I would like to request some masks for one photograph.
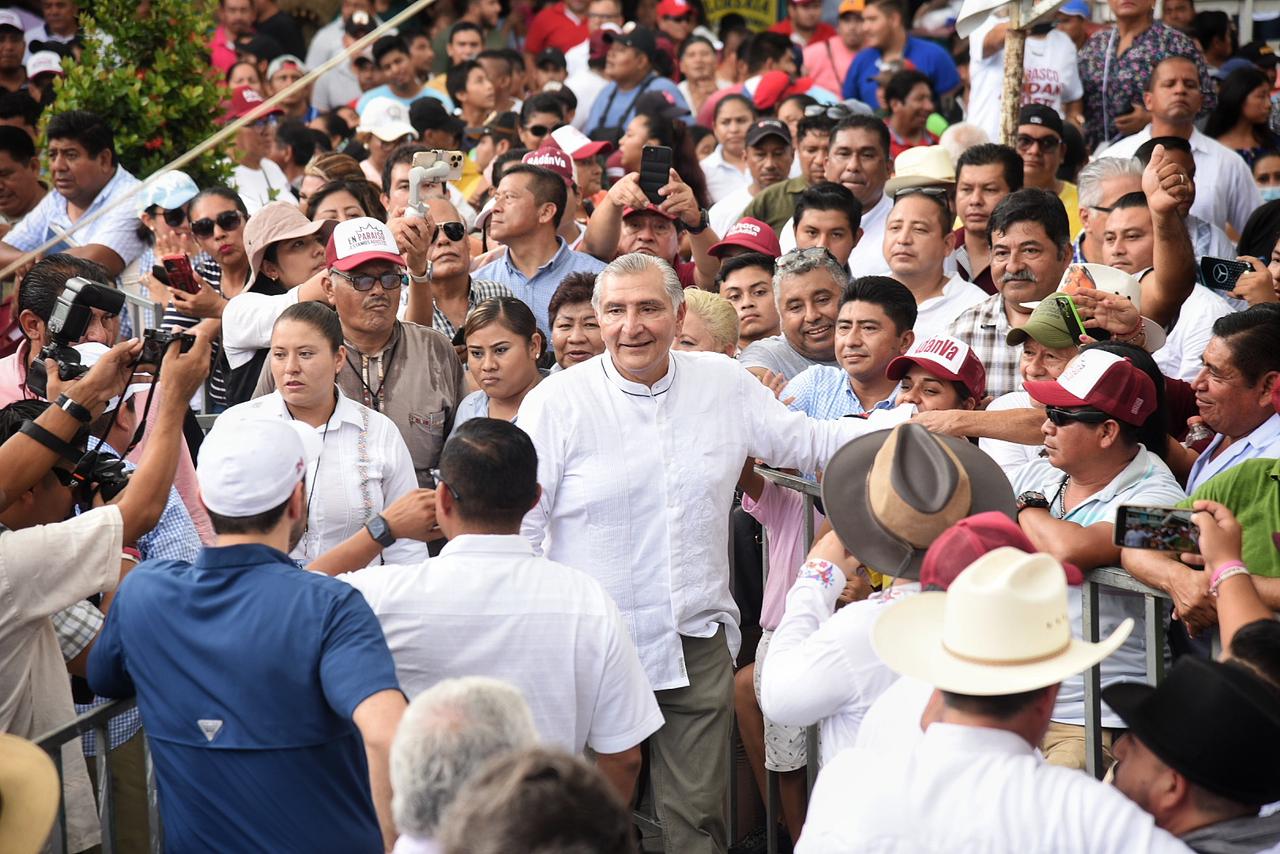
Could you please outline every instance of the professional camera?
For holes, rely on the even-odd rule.
[[[175,332],[159,329],[146,329],[144,334],[142,351],[138,361],[139,365],[153,366],[153,375],[158,375],[164,356],[172,342],[180,341],[180,352],[184,353],[190,350],[195,342],[195,336],[191,334]]]
[[[118,315],[124,307],[125,294],[113,288],[78,276],[68,280],[63,290],[58,296],[47,325],[51,340],[41,351],[28,370],[27,387],[42,397],[46,397],[47,379],[44,360],[51,358],[57,362],[59,377],[64,382],[82,376],[88,369],[80,363],[80,354],[71,347],[84,337],[93,319],[93,308],[112,316]]]

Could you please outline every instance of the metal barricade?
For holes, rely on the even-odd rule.
[[[801,494],[803,503],[802,511],[805,551],[812,545],[814,538],[813,516],[815,499],[821,497],[821,489],[818,484],[800,477],[758,465],[754,472],[777,485]],[[768,854],[778,854],[778,823],[781,811],[778,773],[766,769],[766,842]],[[807,787],[811,792],[817,775],[819,750],[817,726],[806,727],[806,765]],[[762,564],[765,584],[769,573],[768,532],[765,528],[762,540]]]
[[[76,741],[85,733],[94,732],[98,751],[92,759],[96,770],[97,806],[101,836],[101,854],[112,854],[116,851],[115,826],[115,808],[107,746],[109,742],[108,724],[114,718],[135,708],[135,699],[112,701],[91,710],[65,725],[35,739],[35,743],[49,754],[57,770],[60,782],[63,777],[62,747],[69,742]],[[160,821],[154,768],[145,736],[143,741],[148,809],[149,849],[153,854],[163,854],[163,838]],[[63,854],[67,849],[66,800],[60,802],[56,821],[48,845],[53,854]]]

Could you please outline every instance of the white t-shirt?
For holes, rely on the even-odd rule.
[[[872,208],[863,212],[860,224],[863,235],[850,254],[847,265],[855,276],[892,275],[883,253],[883,242],[887,218],[893,206],[893,200],[885,196]],[[781,250],[784,254],[796,248],[794,219],[789,219],[778,234]],[[949,269],[944,264],[944,272]]]
[[[286,201],[296,204],[297,200],[288,180],[279,166],[269,159],[263,158],[258,169],[252,169],[243,165],[238,165],[234,168],[231,184],[243,200],[251,216],[262,207],[272,201]]]
[[[965,280],[958,273],[952,275],[943,288],[943,293],[917,305],[917,320],[914,326],[916,340],[923,340],[936,335],[945,335],[951,322],[964,310],[985,300],[989,295],[979,287]]]
[[[519,688],[530,707],[539,733],[546,742],[578,754],[587,746],[600,753],[619,753],[640,743],[664,723],[652,689],[616,605],[597,581],[580,571],[535,555],[530,543],[519,535],[463,535],[452,538],[438,557],[414,565],[378,567],[338,576],[362,592],[380,621],[404,691],[411,698],[446,678],[480,675],[506,680]]]
[[[706,182],[707,192],[713,204],[744,188],[748,188],[752,182],[749,171],[745,168],[739,169],[723,159],[722,146],[717,146],[712,153],[700,161]]]
[[[724,234],[740,219],[745,207],[751,202],[753,195],[749,185],[733,192],[714,204],[710,209],[708,213],[710,227],[718,237]]]
[[[1059,30],[1052,30],[1047,35],[1027,38],[1025,48],[1022,104],[1043,104],[1051,107],[1065,118],[1064,104],[1081,99],[1083,91],[1078,72],[1076,47],[1069,36]],[[970,36],[970,60],[969,67],[971,92],[968,102],[967,121],[981,127],[994,142],[1001,138],[1003,109],[1002,92],[1005,60],[1003,47],[982,59],[982,41],[997,24],[1006,22],[993,15]]]
[[[979,447],[1001,466],[1006,475],[1011,477],[1016,470],[1028,462],[1039,458],[1043,445],[1029,445],[989,438],[979,438]],[[986,412],[1002,411],[1033,408],[1035,404],[1027,392],[1019,390],[996,397],[987,407]]]

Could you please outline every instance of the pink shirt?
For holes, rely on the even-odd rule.
[[[760,624],[764,630],[776,630],[784,612],[786,596],[794,583],[807,550],[804,540],[803,511],[803,495],[766,480],[758,502],[743,494],[742,508],[768,530],[769,570],[764,588]],[[813,514],[815,531],[824,518],[815,510]]]
[[[846,47],[839,36],[833,36],[825,40],[813,43],[804,48],[804,66],[815,85],[837,94],[842,91],[844,81],[855,54]]]
[[[28,391],[26,387],[26,366],[29,360],[29,340],[23,340],[16,351],[0,360],[0,407],[6,406],[17,401],[38,398],[35,394]]]
[[[234,43],[223,26],[219,26],[215,30],[210,46],[211,56],[211,64],[215,69],[224,74],[236,63],[236,53]]]

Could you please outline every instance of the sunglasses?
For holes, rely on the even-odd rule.
[[[844,104],[827,105],[819,104],[816,104],[805,107],[803,115],[807,118],[812,118],[824,115],[832,120],[839,121],[852,115],[852,110]]]
[[[921,186],[919,187],[909,187],[900,189],[892,195],[895,200],[913,194],[923,195],[937,200],[946,201],[949,199],[949,192],[946,188],[938,187]]]
[[[191,226],[192,234],[198,238],[208,238],[213,236],[215,225],[225,232],[234,231],[241,227],[244,221],[244,215],[237,210],[228,210],[220,213],[212,219],[208,218],[192,221]]]
[[[187,214],[185,210],[181,208],[168,210],[162,209],[158,206],[152,206],[147,212],[154,217],[161,217],[168,227],[173,228],[180,227],[187,219]]]
[[[783,265],[798,262],[796,261],[815,259],[828,259],[834,262],[836,260],[829,250],[824,247],[809,247],[809,248],[793,250],[781,256],[778,261],[778,265]]]
[[[535,137],[541,138],[565,125],[561,124],[549,127],[544,125],[531,125],[526,129],[529,134]]]
[[[1069,410],[1047,405],[1046,410],[1046,417],[1057,427],[1063,427],[1075,422],[1090,424],[1101,424],[1114,419],[1108,414],[1093,409]]]
[[[447,489],[455,501],[461,501],[461,497],[451,485],[442,480],[441,473],[439,468],[428,470],[437,488],[442,485]]]
[[[277,125],[279,121],[278,117],[275,115],[270,115],[256,120],[251,124],[256,129],[262,129]]]
[[[1022,153],[1028,152],[1034,147],[1038,146],[1043,153],[1050,154],[1057,150],[1062,141],[1057,136],[1037,137],[1023,134],[1019,134],[1016,138],[1015,143],[1017,150]]]
[[[457,242],[463,239],[466,234],[466,228],[463,222],[445,222],[437,224],[430,241],[434,243],[438,238],[440,232],[443,231],[447,239],[452,242]]]
[[[384,291],[395,290],[408,285],[408,275],[398,272],[388,272],[377,276],[371,275],[361,275],[353,276],[335,269],[332,272],[349,281],[354,289],[359,292],[369,292],[376,284],[380,283]]]

